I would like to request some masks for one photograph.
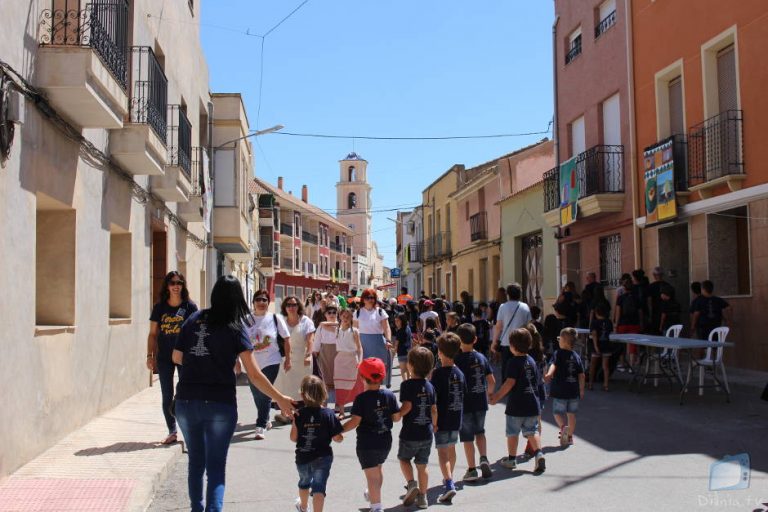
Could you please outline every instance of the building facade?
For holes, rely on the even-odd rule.
[[[280,176],[276,187],[258,178],[252,179],[251,192],[257,196],[259,233],[258,255],[257,259],[259,263],[257,271],[263,278],[262,283],[274,298],[274,307],[279,308],[284,297],[296,295],[302,302],[314,291],[325,291],[328,286],[336,285],[345,293],[349,291],[352,274],[352,255],[354,240],[353,231],[324,211],[309,202],[309,191],[306,185],[302,186],[300,199],[284,189],[284,179]]]
[[[558,229],[559,239],[560,282],[573,281],[580,289],[588,272],[595,272],[599,280],[610,289],[618,286],[621,274],[639,266],[639,253],[635,242],[633,189],[634,179],[634,145],[631,133],[629,73],[629,56],[627,38],[629,22],[624,0],[613,0],[578,2],[555,0],[556,20],[553,38],[553,53],[555,73],[555,120],[556,166],[545,176],[543,197],[547,224]]]
[[[416,298],[424,290],[422,266],[423,236],[423,224],[422,207],[420,206],[411,211],[403,212],[398,212],[397,217],[396,235],[397,245],[397,265],[401,272],[399,282],[400,287],[407,287],[410,294]]]
[[[503,196],[498,204],[500,210],[501,228],[502,284],[517,282],[522,285],[524,300],[530,305],[538,305],[545,313],[549,313],[558,293],[558,281],[556,267],[556,258],[558,247],[555,230],[544,221],[543,194],[543,176],[554,164],[554,141],[546,141],[518,153],[507,160],[507,172],[501,173]]]
[[[637,147],[645,150],[637,155],[638,204],[644,267],[660,265],[666,270],[665,279],[675,286],[679,302],[687,309],[691,281],[713,280],[716,294],[724,297],[733,306],[734,318],[728,340],[736,345],[724,352],[728,363],[744,368],[763,369],[768,365],[768,347],[762,334],[768,327],[768,320],[762,313],[768,304],[768,225],[768,148],[760,141],[765,130],[761,116],[767,112],[763,89],[768,76],[764,53],[768,37],[768,5],[756,0],[727,4],[711,0],[697,3],[696,10],[676,2],[632,1],[635,109]],[[680,20],[685,19],[685,30],[680,30]]]
[[[0,34],[0,52],[5,63],[0,69],[1,96],[4,135],[0,150],[0,247],[6,264],[0,272],[0,310],[12,321],[0,341],[0,371],[12,386],[1,398],[0,436],[4,439],[0,476],[8,474],[80,426],[147,386],[148,377],[144,362],[150,312],[168,270],[183,272],[192,300],[205,307],[211,284],[219,272],[238,270],[243,278],[248,268],[235,266],[233,255],[249,253],[248,198],[239,196],[229,202],[238,209],[238,223],[230,223],[226,214],[212,209],[212,148],[229,137],[227,102],[209,94],[208,70],[199,39],[200,2],[173,2],[164,6],[149,0],[109,0],[89,3],[76,1],[8,2],[3,6],[4,29]],[[237,164],[219,163],[217,171],[231,170],[233,184],[254,171],[249,150],[237,153]],[[159,20],[162,9],[164,17],[184,23],[184,31]],[[227,230],[237,224],[238,233],[230,238]],[[214,240],[219,250],[207,249]],[[248,133],[247,123],[237,132]]]
[[[451,260],[453,250],[452,214],[455,210],[454,202],[451,196],[456,190],[458,177],[458,173],[465,168],[461,165],[454,165],[439,177],[422,192],[422,210],[424,241],[421,249],[423,277],[427,294],[445,295],[449,299],[458,296],[457,289],[458,270],[454,271]]]

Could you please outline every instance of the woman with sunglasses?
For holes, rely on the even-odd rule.
[[[260,289],[254,293],[252,303],[253,311],[250,324],[246,328],[249,339],[254,347],[254,353],[257,364],[270,383],[274,384],[282,362],[286,371],[290,370],[291,366],[290,356],[291,352],[290,332],[283,317],[269,312],[268,308],[270,300],[268,290]],[[250,383],[250,387],[257,410],[257,417],[255,429],[255,440],[264,440],[266,431],[271,429],[270,412],[271,398]],[[285,360],[281,354],[278,343],[278,335],[283,338]]]
[[[301,382],[305,376],[312,374],[312,359],[314,334],[316,329],[311,319],[305,315],[302,303],[296,296],[286,296],[282,302],[281,309],[290,333],[291,347],[290,354],[286,354],[286,360],[290,362],[279,374],[275,385],[289,396],[296,400],[301,400],[300,392]],[[277,420],[284,423],[291,421],[281,414],[276,416]]]
[[[336,306],[332,305],[328,305],[323,312],[324,320],[317,325],[317,329],[313,343],[315,357],[318,363],[320,376],[329,391],[334,389],[334,362],[337,350],[336,345],[337,341],[338,321],[338,310]]]
[[[148,369],[159,374],[162,399],[162,409],[168,430],[168,434],[161,444],[171,444],[177,442],[177,428],[176,421],[170,411],[174,393],[173,386],[175,366],[172,360],[172,352],[184,321],[193,313],[198,310],[197,304],[189,300],[189,292],[186,286],[184,277],[179,271],[171,271],[165,276],[159,298],[159,302],[154,305],[150,317],[150,329],[147,341],[147,353],[146,364]]]
[[[391,332],[388,320],[388,314],[378,306],[376,290],[368,288],[362,292],[361,297],[363,305],[355,314],[354,325],[359,331],[364,354],[363,358],[375,357],[384,362],[387,368],[385,384],[388,389],[391,385],[391,368],[392,360],[391,351],[392,347],[391,340]]]
[[[183,366],[176,392],[176,414],[186,442],[189,459],[187,479],[191,510],[197,512],[222,510],[224,497],[226,459],[238,417],[236,395],[236,375],[233,369],[238,358],[243,362],[249,379],[260,391],[275,400],[285,415],[293,415],[293,405],[290,398],[280,393],[269,381],[259,369],[245,328],[252,320],[239,280],[232,276],[223,276],[217,280],[211,293],[210,308],[194,313],[183,326],[173,351],[173,361]],[[204,476],[208,477],[204,504]]]

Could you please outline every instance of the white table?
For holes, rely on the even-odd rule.
[[[684,382],[677,374],[670,375],[666,372],[653,375],[649,375],[650,361],[648,353],[643,354],[640,362],[635,370],[634,376],[630,386],[636,382],[644,382],[650,377],[664,376],[672,381],[671,376],[676,376],[681,387],[680,400],[681,405],[686,392],[691,387],[690,383],[694,362],[693,350],[710,348],[715,349],[721,347],[733,346],[734,343],[675,337],[671,337],[643,334],[610,334],[610,341],[615,342],[638,345],[656,349],[687,350],[689,356],[687,376]],[[725,390],[728,402],[730,402],[730,393],[713,373],[715,383],[712,387]],[[641,370],[645,366],[644,372]]]

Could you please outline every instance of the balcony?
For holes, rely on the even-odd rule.
[[[470,218],[470,236],[471,242],[474,242],[488,239],[487,230],[487,212],[483,211],[473,215]]]
[[[332,240],[329,244],[331,250],[335,251],[336,252],[343,253],[342,249],[342,245],[333,241]]]
[[[304,264],[303,271],[305,275],[304,276],[317,278],[318,276],[318,265],[313,263],[305,262]]]
[[[280,226],[280,234],[282,235],[286,235],[292,237],[293,237],[293,225],[291,224],[281,223]]]
[[[625,198],[623,186],[623,146],[619,145],[613,146],[597,145],[579,154],[576,159],[576,178],[579,190],[578,199],[578,212],[577,219],[605,213],[614,213],[623,211]],[[562,205],[560,197],[560,168],[555,168],[544,174],[544,205],[545,213],[544,218],[548,225],[555,227],[560,225],[560,209]]]
[[[422,263],[424,259],[424,243],[422,242],[410,243],[406,248],[407,254],[407,259],[409,263]]]
[[[610,28],[616,24],[616,11],[614,10],[610,13],[603,19],[600,22],[595,28],[595,39],[597,39],[603,34]]]
[[[310,243],[316,245],[318,244],[318,236],[313,234],[306,231],[302,231],[302,241]]]
[[[36,81],[56,109],[78,126],[85,128],[119,129],[123,127],[123,120],[128,114],[127,80],[128,74],[128,0],[102,0],[85,4],[71,0],[48,0],[49,8],[42,11],[39,25],[40,47],[35,61]]]
[[[130,115],[130,124],[125,125],[123,129],[112,132],[110,136],[110,151],[113,158],[128,172],[134,175],[162,175],[168,160],[167,149],[167,122],[168,114],[167,91],[167,80],[161,67],[150,47],[132,47],[131,52],[132,59],[133,79],[131,86]]]
[[[346,254],[351,256],[352,252],[352,247],[350,246],[349,245],[346,249]]]
[[[274,208],[274,196],[271,194],[260,194],[258,198],[258,212],[259,226],[268,227],[273,227],[275,219],[274,218],[275,213]]]
[[[180,105],[172,105],[168,106],[167,148],[168,164],[162,176],[150,176],[150,182],[151,190],[164,200],[170,202],[184,202],[188,200],[191,190],[191,137],[192,129],[191,124]]]
[[[181,219],[187,222],[202,222],[204,219],[204,200],[206,188],[205,184],[208,171],[209,160],[207,150],[202,147],[193,147],[191,150],[191,161],[190,188],[189,197],[187,202],[183,202],[178,205],[178,214]]]
[[[284,271],[292,272],[294,267],[293,263],[293,259],[289,258],[282,258],[281,263],[281,269]]]
[[[728,110],[717,115],[690,129],[688,136],[688,188],[692,191],[697,191],[703,199],[712,196],[712,189],[720,185],[727,185],[731,191],[739,190],[746,177],[743,159],[743,114],[741,110]]]
[[[566,54],[565,59],[565,65],[570,64],[576,57],[582,53],[581,35],[578,35],[573,41],[569,50]]]
[[[238,206],[215,206],[214,211],[213,222],[214,246],[221,251],[227,254],[235,261],[248,261],[250,258],[250,247],[249,238],[250,228],[248,220]]]
[[[262,269],[271,269],[273,268],[275,253],[274,247],[273,232],[271,227],[260,227],[259,236],[259,249],[258,253],[259,257],[259,262]]]
[[[452,254],[450,231],[441,232],[425,241],[424,262],[435,262],[446,258],[450,258]]]

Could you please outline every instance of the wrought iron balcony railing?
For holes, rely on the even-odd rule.
[[[293,237],[293,225],[291,224],[281,223],[280,226],[280,233],[286,235]]]
[[[274,252],[274,248],[272,232],[271,228],[261,228],[259,235],[259,252],[261,257],[273,257]]]
[[[743,149],[742,144],[743,114],[742,110],[728,110],[710,118],[689,130],[688,139],[688,187],[694,186],[727,176],[744,174]]]
[[[556,167],[544,173],[543,178],[544,204],[544,211],[546,212],[557,209],[560,205],[559,193],[560,193],[559,189],[560,177],[559,168]]]
[[[487,228],[487,212],[483,211],[475,214],[470,217],[470,233],[472,242],[488,239]]]
[[[424,262],[434,261],[450,257],[452,253],[450,231],[438,233],[425,241]]]
[[[577,160],[577,179],[579,183],[579,199],[597,194],[623,192],[623,145],[597,145],[580,154]]]
[[[302,231],[302,240],[316,245],[318,244],[318,236],[313,234],[306,231]]]
[[[133,64],[133,87],[130,107],[131,123],[148,124],[165,144],[167,138],[167,114],[168,110],[167,93],[167,78],[151,47],[141,46],[135,46],[131,48]]]
[[[595,28],[595,39],[599,38],[602,34],[606,32],[608,29],[616,24],[616,11],[614,10],[601,20],[599,24]]]
[[[424,242],[415,242],[408,245],[408,262],[413,263],[420,263],[424,261]]]
[[[331,241],[329,245],[330,245],[330,249],[336,252],[337,252],[341,253],[342,251],[343,253],[341,244],[333,241]]]
[[[168,110],[168,115],[169,119],[167,137],[168,161],[168,166],[179,166],[189,179],[190,178],[191,168],[191,139],[192,129],[191,124],[180,105],[169,105]]]
[[[565,60],[566,65],[573,61],[577,56],[581,54],[582,51],[581,34],[574,39],[568,52],[566,53]]]
[[[40,46],[80,46],[92,48],[122,88],[126,91],[128,76],[128,36],[129,8],[127,0],[92,0],[83,7],[81,0],[50,0],[50,8],[42,11],[40,22]]]

